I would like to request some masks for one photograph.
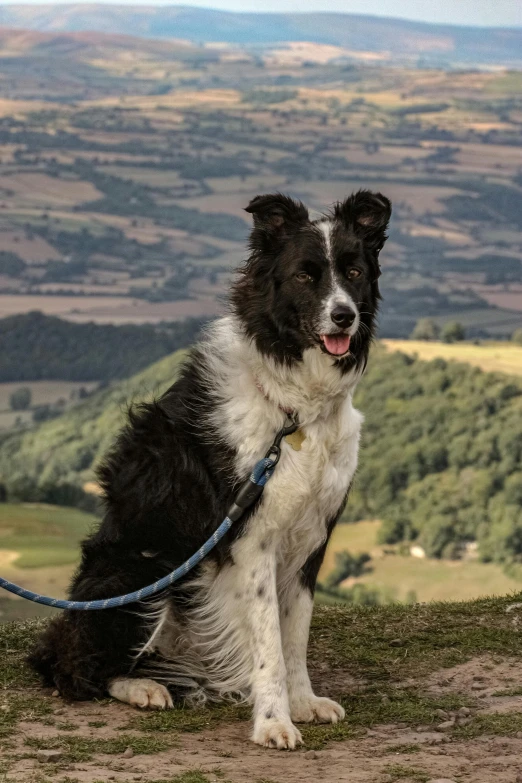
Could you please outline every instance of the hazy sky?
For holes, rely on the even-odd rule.
[[[424,21],[467,25],[522,26],[522,0],[192,0],[177,2],[173,0],[100,0],[114,4],[193,5],[239,11],[292,11],[296,12],[319,11],[338,11],[385,16],[393,16]],[[4,0],[4,4],[11,4],[19,2],[45,4],[54,0]],[[75,3],[83,0],[70,0]]]

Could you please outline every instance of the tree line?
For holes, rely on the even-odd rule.
[[[200,319],[191,319],[181,322],[167,322],[154,325],[149,324],[133,325],[102,325],[94,323],[74,323],[34,311],[29,313],[11,316],[0,320],[0,382],[48,380],[89,381],[99,381],[106,382],[131,376],[164,356],[193,343],[204,321]]]

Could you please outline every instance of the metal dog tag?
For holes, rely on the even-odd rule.
[[[306,438],[306,436],[302,430],[299,428],[294,432],[285,436],[285,441],[290,445],[292,449],[296,451],[300,451],[303,443]]]

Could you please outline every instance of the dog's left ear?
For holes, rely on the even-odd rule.
[[[309,220],[308,211],[302,202],[296,201],[289,197],[279,193],[256,196],[244,210],[253,215],[254,227],[272,234],[277,234],[293,227],[298,227]]]
[[[352,228],[356,234],[366,241],[377,251],[381,249],[387,238],[386,232],[391,215],[392,209],[390,200],[381,193],[376,193],[366,190],[361,190],[349,197],[343,202],[335,205],[334,216]]]

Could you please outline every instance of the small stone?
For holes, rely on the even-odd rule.
[[[10,708],[7,704],[3,704],[2,706],[1,704],[0,710],[5,713],[9,713],[10,712]]]
[[[123,754],[122,753],[124,759],[130,759],[134,757],[134,752],[132,748],[131,747],[127,747]]]
[[[432,729],[433,728],[429,725],[421,725],[417,727],[416,727],[415,731],[418,733],[422,733],[431,731]]]
[[[390,702],[390,698],[386,695],[383,695],[381,698],[381,703],[383,704],[387,704]]]
[[[473,682],[471,686],[472,690],[483,690],[487,688],[487,685],[482,682],[476,681],[477,682]]]
[[[66,713],[66,711],[64,708],[60,708],[55,710],[54,711],[53,715],[62,715]]]
[[[304,754],[304,758],[308,760],[314,760],[318,758],[318,753],[314,750],[309,750]]]
[[[427,744],[431,746],[438,745],[442,743],[444,738],[442,736],[438,736],[438,737],[431,738],[429,739]]]
[[[62,756],[62,752],[59,750],[48,750],[42,749],[37,751],[37,760],[41,763],[52,763],[58,761]]]
[[[458,717],[457,722],[458,726],[465,726],[469,725],[472,721],[472,717]]]
[[[438,717],[444,720],[448,720],[449,718],[449,713],[444,710],[440,709],[436,709],[435,713]]]
[[[392,647],[400,647],[404,645],[404,641],[401,639],[394,639],[389,642],[389,646]]]
[[[56,698],[60,696],[60,694],[58,690],[54,690],[52,693],[52,697]]]
[[[463,717],[467,717],[471,715],[471,710],[467,707],[461,707],[458,711],[458,715]]]
[[[449,720],[442,723],[435,727],[435,730],[441,732],[449,731],[455,727],[455,721],[453,720]]]
[[[522,739],[522,731],[520,731],[516,733],[515,737],[519,739]],[[522,772],[519,776],[521,777],[521,783],[522,783]]]

